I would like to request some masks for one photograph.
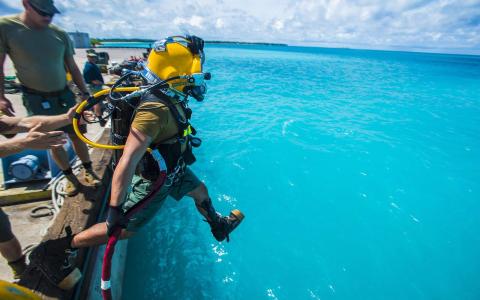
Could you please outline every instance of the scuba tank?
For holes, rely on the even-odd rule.
[[[140,99],[139,98],[130,99],[131,104],[123,101],[120,102],[115,105],[111,114],[111,140],[113,145],[125,145],[127,138],[129,134],[131,125],[135,111],[135,107],[137,106]],[[114,150],[112,161],[112,168],[114,171],[118,163],[124,151],[120,149],[118,150]]]

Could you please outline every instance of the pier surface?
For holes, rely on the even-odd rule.
[[[102,207],[108,196],[111,174],[108,166],[111,158],[111,150],[93,149],[91,155],[95,171],[103,181],[103,185],[97,189],[88,187],[79,195],[65,199],[65,203],[59,214],[35,219],[30,217],[31,209],[41,205],[49,205],[51,202],[48,190],[44,191],[42,187],[48,182],[42,182],[25,186],[15,186],[15,190],[0,192],[0,205],[9,216],[13,231],[23,247],[34,245],[46,240],[59,238],[65,235],[65,227],[70,226],[74,234],[97,222]],[[90,282],[91,274],[86,274],[78,289],[66,292],[59,289],[50,284],[37,269],[30,267],[20,283],[25,286],[36,291],[45,299],[76,299],[84,299],[86,295],[85,291],[92,288]],[[120,62],[131,56],[140,57],[145,49],[97,49],[97,51],[107,51],[110,56],[110,61]],[[92,265],[92,261],[98,253],[99,248],[92,248],[93,252],[87,262],[86,251],[81,251],[77,263],[79,269],[86,268],[87,272],[93,272],[92,268],[99,268]],[[21,94],[6,94],[7,98],[12,102],[17,116],[26,116],[26,111],[22,103]],[[4,258],[0,256],[0,280],[13,281],[11,271]],[[86,60],[86,49],[76,49],[75,60],[81,71]],[[89,124],[86,136],[90,139],[96,138],[103,129],[97,124]],[[15,75],[14,67],[8,57],[3,68],[6,76]],[[99,135],[103,142],[108,142],[108,130]],[[3,183],[3,175],[0,167],[0,183]],[[107,83],[111,76],[104,76]],[[0,135],[0,144],[5,138]],[[125,252],[123,256],[119,255],[124,260]]]
[[[82,182],[83,186],[81,191],[77,196],[66,198],[63,206],[43,237],[41,241],[54,240],[66,237],[66,230],[69,226],[73,234],[77,233],[95,224],[98,220],[102,209],[105,205],[111,178],[110,163],[112,152],[108,150],[98,149],[94,149],[91,155],[94,171],[102,180],[102,185],[99,187],[88,186]],[[20,284],[40,294],[43,299],[71,299],[76,290],[65,291],[58,288],[49,281],[34,266],[30,266],[22,277]],[[80,249],[77,259],[77,267],[82,271],[87,258],[87,249]],[[107,143],[109,139],[109,132],[105,131],[99,142],[102,143]],[[45,258],[45,263],[50,263],[49,258]]]

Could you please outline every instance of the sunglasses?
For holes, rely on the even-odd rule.
[[[30,5],[36,13],[43,17],[48,17],[53,18],[54,14],[50,13],[48,13],[37,8],[29,2]]]

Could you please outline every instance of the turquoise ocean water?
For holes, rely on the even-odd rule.
[[[226,214],[232,208],[240,208],[246,215],[244,222],[232,235],[230,243],[216,243],[189,198],[179,202],[169,199],[158,216],[130,241],[123,299],[473,299],[480,298],[480,56],[468,56],[293,47],[231,46],[208,45],[206,69],[214,74],[204,103],[190,103],[194,110],[193,123],[204,143],[196,152],[197,160],[193,169],[206,184],[218,210]]]

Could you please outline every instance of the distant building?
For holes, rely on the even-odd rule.
[[[73,46],[76,48],[89,48],[91,47],[89,34],[88,33],[80,32],[70,32],[68,33],[73,43]]]

